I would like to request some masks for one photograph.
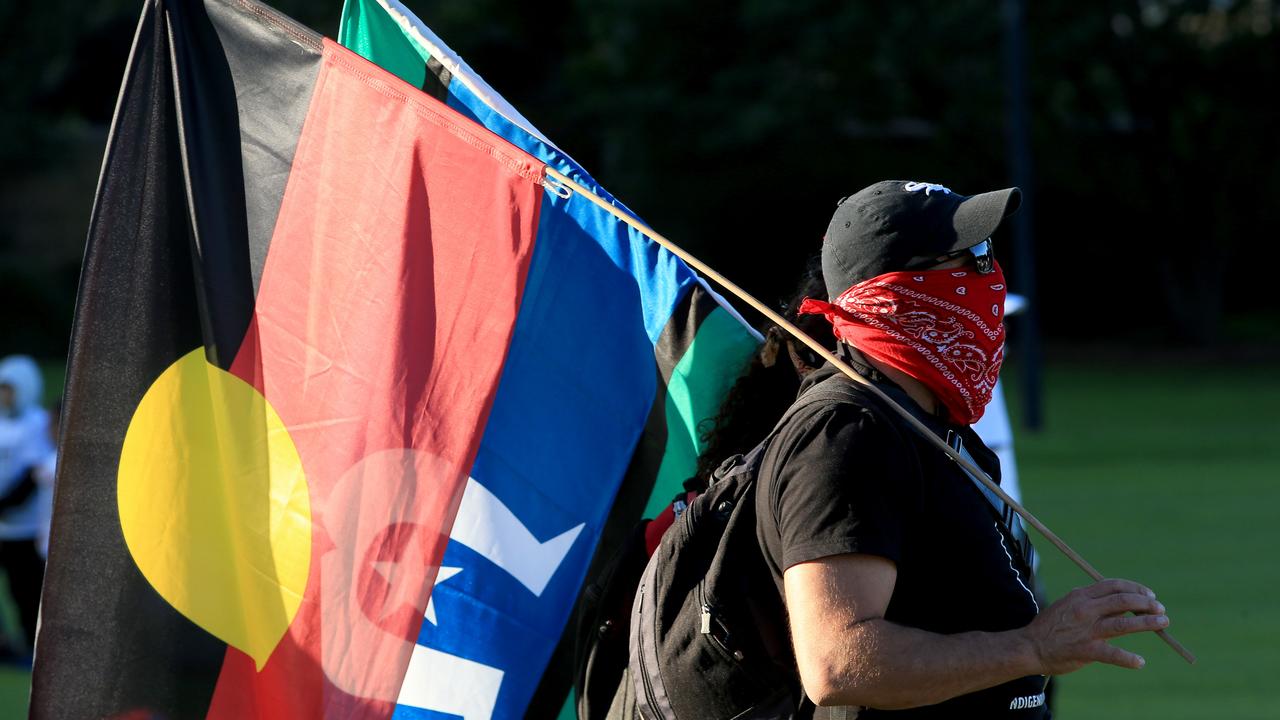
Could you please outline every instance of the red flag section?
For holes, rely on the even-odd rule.
[[[311,518],[310,570],[295,617],[265,661],[230,646],[208,715],[215,718],[390,717],[494,393],[520,301],[542,197],[541,164],[327,39],[322,63],[268,252],[249,333],[229,371],[263,394],[294,441],[308,488]],[[273,545],[277,564],[289,547]]]

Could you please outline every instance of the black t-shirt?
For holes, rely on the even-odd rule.
[[[757,529],[764,556],[781,594],[783,571],[796,564],[838,554],[863,553],[885,557],[897,565],[897,579],[885,616],[888,621],[941,634],[975,631],[1000,632],[1025,626],[1038,612],[1029,573],[1008,549],[1015,546],[989,504],[967,476],[940,450],[927,444],[897,415],[868,397],[867,407],[847,402],[816,403],[801,411],[779,431],[762,458],[757,494]],[[948,718],[975,717],[1049,718],[1043,697],[1046,678],[1030,676],[931,706],[894,712],[865,709],[858,717]],[[938,424],[936,428],[957,431],[977,463],[998,481],[998,460],[969,427]],[[852,382],[829,364],[813,372],[802,385],[801,393],[819,382]]]

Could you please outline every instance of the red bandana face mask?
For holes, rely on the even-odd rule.
[[[871,358],[920,380],[942,403],[952,421],[969,425],[979,420],[989,402],[1002,363],[1005,333],[1002,320],[1006,293],[1004,275],[997,263],[993,272],[982,276],[968,268],[887,273],[864,281],[844,292],[832,303],[807,298],[798,311],[803,314],[822,314],[832,323],[834,334]]]

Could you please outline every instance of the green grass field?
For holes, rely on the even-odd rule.
[[[0,720],[14,720],[27,717],[27,703],[31,673],[13,669],[5,668],[0,670]]]
[[[1053,364],[1046,375],[1046,428],[1041,434],[1020,433],[1017,448],[1026,503],[1037,516],[1105,574],[1136,579],[1154,587],[1174,621],[1170,631],[1200,657],[1191,667],[1151,635],[1122,642],[1148,659],[1140,672],[1096,665],[1060,679],[1057,716],[1068,720],[1232,718],[1236,720],[1280,718],[1280,699],[1270,689],[1280,662],[1280,610],[1273,594],[1280,583],[1280,467],[1280,368],[1248,367],[1226,368]],[[1043,580],[1052,598],[1089,581],[1084,574],[1040,540]],[[20,671],[0,670],[0,718],[25,716],[28,675]],[[1011,408],[1018,417],[1017,383],[1010,383]]]
[[[1140,672],[1096,665],[1060,679],[1058,717],[1072,719],[1280,718],[1280,700],[1270,688],[1280,664],[1280,619],[1274,593],[1280,586],[1280,522],[1280,367],[1093,367],[1056,365],[1046,375],[1046,430],[1039,434],[1021,433],[1016,444],[1026,503],[1035,514],[1105,575],[1131,578],[1152,586],[1168,609],[1172,623],[1169,631],[1199,657],[1192,667],[1152,635],[1120,642],[1148,660]],[[1082,572],[1041,539],[1042,577],[1051,598],[1089,581]]]

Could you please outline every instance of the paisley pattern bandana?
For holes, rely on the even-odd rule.
[[[1003,317],[1006,289],[1002,268],[996,263],[993,273],[981,275],[968,268],[885,273],[854,285],[830,303],[810,298],[805,300],[798,311],[802,314],[823,314],[831,324],[836,337],[856,347],[861,353],[920,380],[943,404],[951,421],[972,425],[984,414],[1002,364],[1005,334]]]

